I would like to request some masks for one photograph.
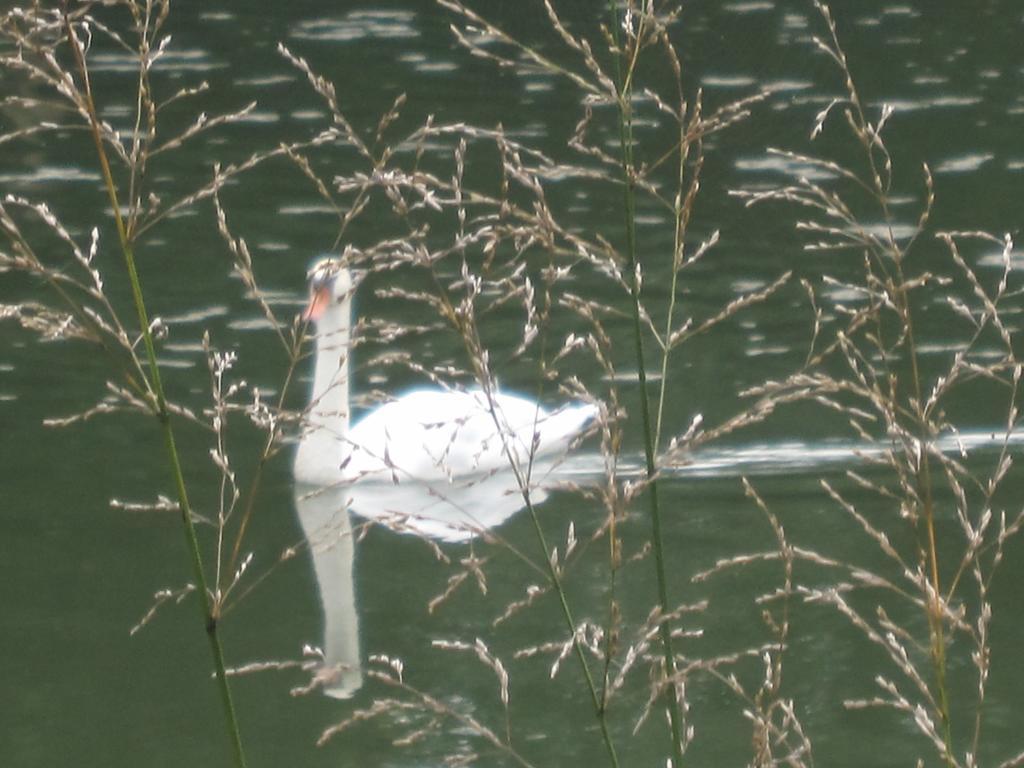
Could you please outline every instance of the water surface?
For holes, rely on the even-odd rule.
[[[111,509],[109,499],[144,500],[170,493],[155,426],[133,415],[110,415],[60,430],[40,428],[42,419],[77,412],[102,398],[107,370],[93,350],[77,343],[38,344],[25,332],[0,324],[0,424],[2,455],[0,674],[5,700],[0,756],[9,765],[226,765],[227,750],[194,605],[164,609],[142,633],[128,637],[156,591],[186,582],[186,556],[177,517]],[[173,201],[211,178],[213,162],[238,162],[254,151],[312,135],[326,125],[326,109],[275,48],[282,42],[336,84],[339,105],[366,136],[401,92],[408,100],[394,134],[407,133],[426,118],[496,127],[561,159],[580,113],[580,92],[547,73],[503,71],[458,49],[448,32],[449,14],[424,2],[230,4],[217,0],[198,9],[175,5],[169,25],[175,39],[154,80],[169,92],[204,79],[212,89],[195,103],[211,113],[256,105],[243,121],[154,160],[149,172],[158,195]],[[1016,230],[1024,184],[1024,70],[1019,43],[1024,15],[1014,3],[869,0],[834,9],[852,68],[870,107],[894,106],[887,139],[895,161],[897,237],[905,237],[918,219],[923,161],[934,172],[939,228]],[[692,93],[700,86],[709,109],[764,88],[773,92],[750,120],[711,140],[693,236],[721,230],[721,244],[681,285],[682,310],[700,317],[789,271],[812,280],[850,268],[841,255],[804,253],[788,212],[744,207],[728,190],[759,190],[814,170],[764,150],[771,145],[806,152],[813,118],[843,84],[809,39],[825,32],[811,4],[792,0],[689,4],[672,31]],[[362,664],[374,654],[404,659],[407,681],[503,733],[503,718],[493,673],[468,655],[438,649],[432,641],[481,637],[510,666],[513,741],[535,764],[576,765],[605,759],[575,668],[568,663],[551,682],[548,659],[513,661],[515,648],[565,638],[555,603],[548,599],[495,629],[491,622],[541,578],[501,547],[481,542],[439,544],[446,558],[489,557],[487,595],[468,584],[432,615],[426,608],[452,573],[430,546],[373,526],[354,547],[350,573]],[[722,558],[775,546],[771,526],[743,493],[739,477],[750,476],[795,542],[879,567],[878,550],[820,489],[824,477],[860,503],[872,504],[843,473],[852,466],[866,473],[865,450],[838,418],[796,406],[704,453],[665,477],[666,546],[674,601],[710,600],[702,638],[684,646],[685,654],[724,653],[766,640],[752,596],[781,579],[778,563],[730,572],[694,586],[689,577]],[[270,396],[278,392],[286,360],[260,312],[234,277],[208,202],[153,229],[138,252],[151,310],[171,327],[160,356],[173,397],[199,410],[209,402],[202,334],[240,355],[235,373]],[[347,698],[288,695],[306,679],[294,671],[239,677],[235,689],[251,765],[442,765],[446,757],[485,750],[477,765],[504,764],[466,731],[447,722],[439,734],[404,750],[390,744],[397,728],[424,723],[381,719],[314,747],[319,732],[387,691],[366,678]],[[868,669],[885,668],[881,654],[831,611],[814,606],[796,610],[785,685],[814,741],[818,765],[906,765],[928,750],[909,725],[884,711],[848,712],[841,701],[875,693]],[[666,429],[680,434],[698,413],[713,424],[737,409],[733,392],[795,369],[807,353],[811,313],[796,283],[688,348],[673,363]],[[221,192],[234,230],[248,239],[270,305],[286,320],[300,310],[308,262],[334,246],[337,219],[295,167],[276,161]],[[76,236],[103,225],[103,264],[112,296],[128,307],[100,184],[84,133],[65,133],[52,140],[0,146],[2,192],[47,200]],[[303,644],[322,645],[324,629],[314,567],[305,553],[279,565],[223,622],[229,663],[301,658]],[[694,764],[734,764],[749,759],[749,731],[731,694],[712,681],[691,688]],[[249,545],[261,570],[303,539],[287,455],[268,465]],[[569,179],[551,185],[552,203],[582,230],[622,242],[618,192]],[[1014,716],[1021,675],[1004,654],[992,669],[985,761],[1018,753]],[[131,131],[133,61],[112,49],[93,53],[94,84],[103,117],[120,130]],[[981,468],[996,455],[1003,402],[970,396],[951,403]],[[569,590],[579,617],[603,621],[606,560],[603,541],[588,548],[569,572]],[[603,515],[575,494],[553,490],[541,508],[544,529],[560,545],[571,520],[581,541],[596,531]],[[1020,562],[1009,556],[992,593],[997,618],[995,652],[1011,653],[1020,631]],[[486,8],[494,20],[553,56],[564,56],[539,4],[505,3]],[[185,429],[180,437],[198,511],[214,514],[219,480],[207,457],[208,436]],[[922,348],[938,371],[964,332],[938,302],[921,328]],[[644,620],[654,590],[651,562],[628,565],[619,584],[627,626]],[[653,717],[634,738],[624,717],[616,734],[628,764],[660,764],[665,745],[659,717]],[[643,204],[638,218],[641,253],[655,265],[672,245],[672,227],[663,209]],[[418,382],[411,373],[370,365],[375,350],[366,348],[353,387],[397,392]],[[627,407],[636,414],[635,371],[624,321],[611,324]],[[417,311],[374,299],[373,290],[399,275],[371,279],[358,298],[358,312],[416,321]],[[520,511],[496,529],[505,542],[536,554],[534,526]],[[396,345],[439,361],[459,354],[457,339],[440,336]],[[584,482],[602,470],[593,440],[563,468],[567,479]],[[239,475],[250,473],[260,435],[240,422],[234,429]],[[312,156],[325,177],[359,167],[355,153],[329,148]],[[45,296],[41,287],[17,274],[2,275],[2,302]],[[487,326],[498,361],[514,347],[521,329],[509,319]],[[559,4],[571,30],[597,31],[592,2]],[[623,524],[627,554],[637,552],[649,527],[639,504]],[[983,280],[997,281],[1002,261],[994,247],[971,255]],[[623,449],[623,478],[635,478],[643,446],[634,430]],[[498,369],[503,387],[531,391],[529,366]],[[636,126],[642,146],[664,140],[670,129],[650,119]],[[652,265],[646,295],[654,303],[667,299],[667,279]],[[1019,506],[1022,479],[1013,469],[1005,491],[1010,514]],[[641,675],[623,695],[626,709],[642,706],[646,693]],[[451,170],[450,149],[427,147],[427,161]],[[967,701],[970,669],[959,666],[952,683]],[[395,237],[370,219],[354,237]],[[191,114],[184,108],[166,113],[167,125],[187,126]],[[947,498],[939,534],[956,535]],[[603,374],[593,365],[578,373],[598,388]],[[852,156],[830,133],[820,148]],[[290,404],[299,407],[308,380],[306,368]],[[480,160],[466,176],[485,180],[488,166]],[[922,248],[922,258],[944,259],[938,244]],[[757,680],[755,659],[741,669]]]

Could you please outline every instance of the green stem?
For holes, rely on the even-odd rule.
[[[105,151],[83,51],[69,19],[65,2],[62,10],[65,29],[83,84],[84,105],[90,121],[90,125],[104,182],[111,204],[144,344],[148,365],[154,412],[161,427],[172,479],[176,492],[200,602],[203,621],[213,660],[225,717],[234,752],[236,767],[244,768],[246,764],[237,719],[227,678],[217,620],[206,581],[201,552],[192,517],[192,513],[166,400],[141,285],[136,268],[133,250],[121,213],[117,190]]]
[[[627,242],[627,265],[631,275],[630,291],[631,295],[634,343],[637,366],[645,451],[647,490],[652,529],[652,546],[654,554],[659,605],[662,615],[659,628],[666,677],[665,704],[669,717],[672,735],[673,768],[679,768],[683,765],[682,750],[682,729],[679,697],[675,679],[676,669],[670,626],[666,617],[670,611],[669,606],[659,499],[652,418],[647,388],[641,315],[639,261],[637,251],[635,223],[635,193],[631,105],[631,74],[624,77],[622,72],[618,6],[615,0],[609,0],[613,41],[616,49],[614,57],[617,81],[619,85],[618,104],[620,145],[624,186],[625,223]]]

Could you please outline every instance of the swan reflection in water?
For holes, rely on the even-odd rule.
[[[526,505],[514,472],[509,469],[469,478],[433,482],[407,481],[397,483],[367,480],[325,488],[298,483],[295,488],[295,506],[312,557],[323,613],[323,661],[315,676],[325,694],[340,699],[350,698],[363,684],[357,604],[353,578],[354,543],[350,512],[395,530],[446,542],[465,542],[478,535],[487,535]],[[533,505],[543,502],[559,473],[553,471],[559,462],[547,460],[532,466],[529,498]]]
[[[319,682],[324,693],[335,698],[348,698],[362,686],[362,676],[357,611],[353,578],[354,541],[344,490],[317,489],[311,486],[295,486],[295,506],[312,559],[321,602],[323,621],[323,662],[313,678]]]

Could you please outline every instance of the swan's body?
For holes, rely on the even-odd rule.
[[[504,468],[510,465],[505,443],[519,463],[528,462],[535,432],[537,436],[537,455],[543,456],[566,449],[571,441],[593,417],[592,408],[585,406],[567,408],[550,415],[526,398],[493,393],[494,415],[484,391],[416,390],[380,406],[360,420],[351,430],[349,439],[353,447],[345,471],[352,477],[392,470],[423,481],[442,476],[457,477]]]
[[[563,452],[597,414],[593,405],[573,405],[550,413],[526,398],[493,392],[418,389],[381,405],[349,428],[348,361],[353,285],[349,271],[328,260],[313,268],[311,283],[312,294],[307,316],[317,322],[316,361],[308,426],[301,438],[295,460],[295,476],[298,481],[321,486],[365,480],[431,483],[508,469],[513,461],[525,469],[531,460]]]

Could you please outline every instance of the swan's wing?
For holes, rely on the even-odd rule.
[[[496,394],[490,401],[482,391],[459,392],[438,390],[416,390],[383,405],[368,414],[352,428],[348,437],[352,449],[344,471],[349,478],[390,472],[396,481],[457,476],[508,468],[510,450],[517,461],[526,462],[534,449],[537,456],[561,452],[596,414],[596,408],[588,405],[566,407],[550,414],[533,401],[512,395]]]
[[[501,434],[484,398],[476,393],[435,390],[416,390],[382,405],[370,412],[351,429],[348,439],[351,444],[351,454],[345,471],[347,475],[389,473],[398,481],[409,479],[426,480],[465,475],[489,470],[506,464]],[[510,424],[521,424],[523,420],[523,405],[517,402]]]

